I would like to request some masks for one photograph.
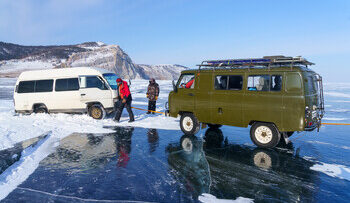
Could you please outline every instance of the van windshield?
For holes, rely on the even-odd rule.
[[[112,89],[117,90],[117,84],[116,80],[119,78],[116,74],[112,73],[107,73],[103,74],[103,76],[107,81],[109,85]]]

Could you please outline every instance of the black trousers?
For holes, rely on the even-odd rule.
[[[131,109],[132,98],[130,94],[127,99],[126,97],[126,103],[122,103],[122,101],[120,101],[116,102],[115,106],[116,110],[116,113],[115,120],[119,121],[124,108],[124,106],[127,110],[129,115],[130,121],[133,121],[134,119],[134,115]]]
[[[155,111],[156,109],[156,101],[153,101],[149,100],[148,106],[148,110]]]

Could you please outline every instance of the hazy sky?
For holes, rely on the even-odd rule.
[[[196,1],[184,0],[104,0],[0,0],[0,41],[15,43],[25,45],[44,45],[75,44],[88,41],[100,41],[110,44],[118,44],[126,51],[135,63],[152,64],[181,64],[192,68],[203,60],[210,59],[216,59],[250,57],[259,57],[267,55],[275,55],[302,56],[317,64],[311,68],[324,76],[326,82],[349,82],[350,68],[349,62],[350,58],[350,0],[309,0],[305,1],[257,0],[226,1],[222,0],[209,1],[201,0]]]

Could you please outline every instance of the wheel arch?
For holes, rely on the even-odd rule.
[[[34,112],[34,110],[40,107],[42,107],[46,109],[48,112],[48,110],[47,106],[43,103],[34,103],[32,107],[32,112]]]
[[[279,129],[279,127],[275,122],[265,121],[252,120],[249,122],[249,126],[251,126],[256,123],[265,123],[274,125],[279,132],[280,127]]]
[[[103,104],[102,103],[97,101],[92,101],[94,102],[90,102],[86,103],[86,109],[88,110],[91,106],[96,104],[100,105],[104,108]]]

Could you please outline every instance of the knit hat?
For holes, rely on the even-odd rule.
[[[117,83],[121,83],[122,81],[121,77],[120,79],[119,77],[116,81]]]

